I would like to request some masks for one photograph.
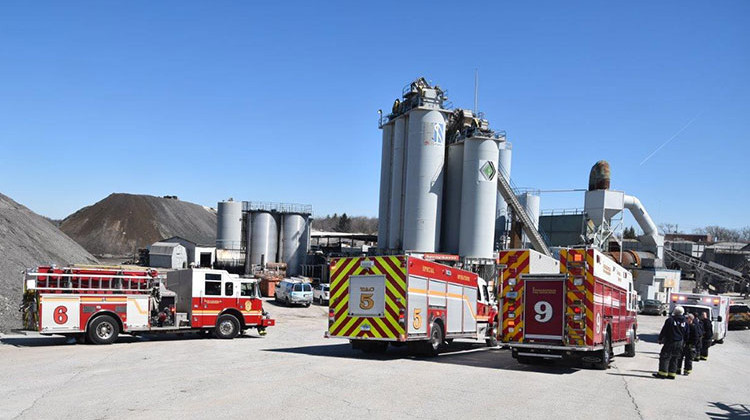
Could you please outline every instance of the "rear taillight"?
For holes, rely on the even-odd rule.
[[[399,317],[398,315],[399,320],[399,324],[404,325],[405,325],[405,309],[403,308],[401,308],[399,312]]]
[[[335,318],[335,313],[333,308],[329,308],[329,313],[328,315],[329,321],[333,322]]]
[[[515,310],[515,305],[509,305],[508,309],[510,312],[514,312]]]

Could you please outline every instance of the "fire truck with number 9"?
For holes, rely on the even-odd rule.
[[[637,298],[633,287],[632,274],[596,248],[580,249],[561,249],[560,254],[560,272],[553,274],[521,274],[503,277],[503,326],[501,340],[508,343],[512,351],[512,356],[522,363],[528,363],[535,359],[567,359],[589,363],[600,369],[606,369],[614,355],[621,354],[630,357],[635,356],[635,344],[637,340]],[[504,254],[515,251],[501,251],[500,260],[504,259]]]
[[[265,335],[265,328],[276,324],[263,309],[257,279],[242,279],[223,270],[203,269],[186,269],[168,272],[166,280],[154,270],[135,267],[67,267],[42,266],[25,272],[23,302],[20,309],[23,315],[24,328],[44,334],[58,334],[97,344],[109,344],[115,341],[120,333],[137,334],[163,332],[196,332],[230,340],[246,329],[256,328],[260,335]]]

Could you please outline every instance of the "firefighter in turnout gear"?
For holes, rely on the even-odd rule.
[[[702,312],[701,317],[701,321],[703,328],[703,334],[701,346],[700,360],[708,360],[708,350],[712,343],[713,335],[713,329],[711,320],[708,318],[708,314],[706,312]]]
[[[693,325],[695,325],[697,332],[697,338],[694,352],[693,357],[693,361],[696,362],[700,361],[700,356],[702,349],[702,341],[704,332],[703,325],[701,321],[700,314],[697,312],[692,314],[694,315]]]
[[[692,365],[695,354],[696,343],[700,342],[702,338],[698,333],[697,326],[700,322],[693,313],[687,315],[687,333],[684,340],[683,347],[683,352],[681,356],[678,360],[678,374],[683,374],[686,376],[692,372]],[[684,368],[683,365],[683,359],[684,361]]]
[[[684,309],[681,305],[674,308],[672,316],[667,319],[664,324],[659,335],[659,342],[662,346],[659,359],[659,371],[652,376],[661,379],[675,379],[678,371],[678,362],[683,352],[683,341],[687,333],[687,326],[684,315]]]

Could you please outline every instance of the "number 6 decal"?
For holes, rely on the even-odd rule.
[[[67,312],[68,308],[65,306],[59,306],[55,308],[54,313],[54,319],[55,323],[60,324],[64,324],[68,321],[68,317]]]
[[[545,301],[539,301],[534,305],[534,309],[536,313],[534,317],[535,320],[541,323],[545,323],[549,321],[552,317],[553,313],[553,309],[551,304]]]

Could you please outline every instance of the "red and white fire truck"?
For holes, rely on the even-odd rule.
[[[671,313],[677,305],[683,306],[686,313],[693,313],[701,317],[704,312],[712,322],[713,336],[713,341],[717,343],[722,344],[727,334],[729,314],[730,298],[726,296],[706,294],[672,292],[669,298],[669,309]]]
[[[560,274],[522,274],[504,279],[503,290],[504,323],[508,326],[504,331],[504,339],[511,348],[513,357],[522,363],[528,363],[536,359],[565,359],[581,361],[605,370],[614,355],[621,354],[630,357],[634,356],[637,337],[637,300],[630,273],[596,248],[582,249],[561,249],[560,254]]]
[[[249,328],[256,328],[262,336],[267,326],[273,326],[274,322],[263,309],[257,279],[242,279],[223,270],[201,269],[188,269],[169,272],[166,280],[154,270],[134,267],[65,267],[44,266],[25,272],[23,301],[21,308],[25,329],[47,334],[60,334],[97,344],[113,343],[121,332],[134,335],[159,332],[195,332],[230,339]]]
[[[330,289],[329,326],[325,336],[350,339],[353,348],[369,352],[384,352],[389,345],[406,345],[435,356],[448,343],[457,338],[468,338],[487,341],[489,345],[494,345],[496,306],[484,280],[474,273],[410,255],[350,257],[333,259],[330,264]]]

